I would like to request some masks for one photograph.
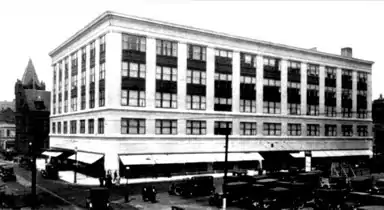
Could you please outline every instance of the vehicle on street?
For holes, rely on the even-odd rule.
[[[57,167],[55,167],[55,166],[51,164],[47,164],[45,167],[45,169],[41,170],[42,177],[48,179],[53,179],[55,180],[59,178],[59,175]]]
[[[373,184],[373,182],[372,177],[368,176],[362,176],[358,177],[355,177],[350,180],[351,184],[351,189],[352,191],[363,192],[369,192],[369,190],[372,190]]]
[[[378,194],[383,195],[384,193],[384,178],[380,178],[380,179],[375,180],[373,185],[369,191],[370,193],[374,194]]]
[[[89,190],[89,196],[86,200],[86,208],[90,210],[110,210],[113,208],[110,206],[109,199],[109,190],[108,188],[96,187],[98,188],[93,188]]]
[[[251,209],[268,209],[272,210],[279,209],[297,209],[295,202],[295,198],[294,196],[288,188],[278,187],[273,187],[275,188],[268,189],[264,195],[259,201],[257,205],[253,205]]]
[[[372,205],[368,206],[360,206],[355,209],[359,210],[384,210],[384,206]]]
[[[6,163],[2,163],[0,166],[0,176],[3,182],[11,181],[16,181],[16,176],[14,172],[14,169],[13,164]]]
[[[214,184],[214,180],[213,176],[197,176],[189,179],[186,179],[179,183],[178,184],[172,183],[169,187],[168,193],[171,195],[194,196],[204,196],[211,195],[215,190]]]
[[[155,187],[156,186],[150,185],[152,186],[144,186],[142,189],[142,199],[145,203],[145,201],[149,201],[153,203],[154,203],[158,200],[156,199],[157,193],[157,191]]]
[[[315,203],[317,208],[320,209],[332,209],[337,208],[335,209],[340,209],[344,202],[348,193],[348,189],[326,189],[322,188],[324,189],[317,189],[315,192]]]
[[[223,188],[225,188],[226,200],[227,206],[233,205],[238,206],[246,206],[249,202],[249,198],[251,190],[251,186],[249,183],[245,182],[231,182],[224,185]],[[215,206],[220,207],[223,203],[224,193],[214,193],[209,199],[209,203],[211,206]]]

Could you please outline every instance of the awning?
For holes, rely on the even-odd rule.
[[[62,154],[62,152],[47,151],[46,151],[41,154],[47,156],[52,157],[56,157]]]
[[[356,156],[372,156],[373,154],[374,153],[370,150],[331,150],[327,151],[312,151],[311,157],[337,157]],[[290,153],[292,157],[297,158],[303,158],[305,157],[305,153],[304,152],[301,152],[297,153]]]
[[[120,155],[120,159],[124,165],[143,165],[164,164],[173,164],[196,163],[207,163],[220,162],[224,162],[225,158],[224,153],[201,153],[199,154],[169,154],[147,155]],[[228,161],[246,161],[263,160],[263,157],[259,153],[253,152],[255,153],[228,153]]]
[[[126,165],[151,165],[155,164],[155,162],[152,157],[152,155],[120,155],[120,158],[123,164]]]
[[[105,155],[101,154],[90,153],[82,152],[77,152],[77,161],[89,164],[93,164],[94,163],[103,157]],[[76,160],[76,154],[72,155],[67,159]]]

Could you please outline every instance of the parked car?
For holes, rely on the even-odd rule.
[[[251,190],[251,186],[249,183],[245,182],[231,182],[224,185],[223,188],[225,188],[226,201],[227,205],[246,206],[249,202],[249,198]],[[224,194],[223,192],[219,193],[214,193],[209,199],[209,203],[210,205],[219,207],[222,206],[223,202]]]
[[[324,189],[317,189],[315,192],[315,197],[316,205],[318,209],[333,209],[335,208],[339,210],[344,203],[349,190],[346,189],[326,189],[322,188]]]
[[[13,164],[3,164],[5,165],[0,165],[0,176],[2,180],[6,182],[7,181],[16,181],[16,176],[14,172]]]
[[[375,194],[384,194],[384,178],[379,178],[381,179],[376,179],[378,180],[374,181],[372,188],[369,191],[370,193]]]
[[[46,165],[44,170],[41,170],[42,177],[48,179],[58,179],[59,177],[58,168],[55,166],[51,164],[48,164]]]
[[[96,187],[98,188],[93,188],[89,190],[89,196],[86,200],[86,208],[90,210],[110,210],[113,208],[110,206],[109,199],[109,190],[110,189],[106,188]]]
[[[298,209],[296,208],[295,207],[295,198],[293,193],[288,188],[278,187],[273,187],[275,188],[268,189],[264,195],[264,196],[260,201],[258,206],[253,206],[255,207],[251,209],[269,209],[273,210],[280,209]]]
[[[351,188],[352,191],[363,192],[368,192],[371,190],[372,190],[373,185],[373,181],[372,177],[366,176],[361,176],[359,177],[355,177],[350,180]]]
[[[158,200],[156,199],[157,191],[155,187],[156,186],[150,185],[152,186],[144,186],[142,189],[142,200],[145,201],[152,201],[150,202],[154,203]]]
[[[180,183],[177,184],[173,183],[170,186],[168,192],[171,195],[195,196],[202,196],[211,195],[215,190],[214,184],[214,180],[213,176],[197,176],[189,179],[186,179]]]

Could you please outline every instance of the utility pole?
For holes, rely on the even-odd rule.
[[[229,122],[226,123],[226,128],[221,130],[223,131],[223,134],[225,134],[225,162],[223,185],[222,187],[223,191],[223,209],[225,210],[227,205],[227,194],[226,187],[227,183],[228,165],[228,152],[229,136],[231,132],[230,128],[229,127]]]
[[[75,150],[75,163],[74,178],[74,184],[78,183],[77,182],[77,177],[78,163],[77,157],[78,149],[76,145]]]
[[[31,185],[31,205],[32,209],[35,209],[37,203],[36,188],[36,143],[34,143],[31,141],[30,143],[29,141],[30,151],[31,151],[32,163],[31,172],[32,170]],[[35,140],[35,138],[32,139]]]

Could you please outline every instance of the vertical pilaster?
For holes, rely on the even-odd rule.
[[[352,71],[352,116],[353,118],[357,117],[357,73],[356,71]]]
[[[178,43],[178,64],[177,91],[177,98],[178,104],[177,106],[179,110],[186,110],[186,81],[187,61],[187,47],[186,43]]]
[[[372,77],[371,73],[368,73],[367,76],[367,117],[368,119],[372,119]],[[372,134],[372,131],[368,131],[371,132]]]
[[[307,113],[307,63],[301,63],[301,98],[301,113],[302,115],[306,115]]]
[[[288,76],[287,67],[288,63],[287,60],[283,59],[281,61],[281,114],[283,115],[287,115],[288,111],[288,104],[287,88]]]
[[[112,108],[116,108],[120,107],[121,103],[121,70],[122,48],[122,37],[121,33],[113,32],[109,32],[111,33],[106,34],[106,47],[106,64],[105,62],[106,75],[108,75],[108,79],[105,80],[106,84],[105,85],[105,92],[106,106]]]
[[[241,135],[240,134],[240,119],[238,118],[233,118],[232,123],[232,135],[237,136]]]
[[[325,116],[325,66],[321,65],[319,68],[319,108],[320,116]],[[320,133],[323,134],[324,132]],[[323,125],[322,125],[323,127],[325,126]]]
[[[68,96],[67,100],[68,106],[68,112],[66,113],[70,113],[72,112],[71,107],[71,97],[72,81],[72,55],[76,54],[78,52],[76,51],[69,56],[68,69],[68,94],[67,92]],[[62,127],[62,131],[64,127],[64,126],[63,124]]]
[[[239,112],[240,107],[240,52],[238,51],[233,51],[232,70],[232,112],[237,113]]]
[[[61,110],[61,114],[65,113],[64,112],[64,100],[65,84],[65,59],[68,57],[64,57],[61,63],[61,75],[62,73],[61,83],[62,85],[60,90],[59,91],[61,94],[61,103],[59,103],[60,108]]]
[[[208,112],[213,112],[214,110],[214,86],[215,64],[215,52],[213,47],[207,47],[207,60],[206,58],[207,66],[207,77],[206,82],[207,80],[206,87],[206,107]]]
[[[212,119],[207,119],[206,123],[207,129],[207,135],[210,136],[214,136],[214,121],[216,120]]]
[[[283,136],[287,136],[288,124],[288,122],[286,121],[282,121],[281,128],[281,135]]]
[[[177,126],[178,134],[181,135],[186,135],[186,120],[184,119],[178,119],[177,122],[178,120],[177,124],[178,128]]]
[[[152,118],[147,118],[146,121],[146,135],[155,135],[155,122],[156,114],[152,116],[154,117]]]
[[[336,71],[336,107],[337,117],[341,117],[342,116],[341,112],[341,108],[342,102],[341,104],[342,98],[342,70],[339,68],[337,68]],[[341,127],[340,130],[341,132]]]
[[[100,107],[99,106],[99,80],[100,62],[100,41],[99,36],[95,41],[95,104],[94,108]]]
[[[76,111],[79,111],[81,106],[81,67],[83,62],[82,59],[82,50],[80,49],[77,54],[78,58],[77,75],[77,94],[76,101],[77,107]]]
[[[89,42],[86,46],[86,61],[85,80],[85,110],[89,109],[90,107],[90,92],[89,94],[90,88],[90,54],[90,44]]]
[[[147,37],[146,42],[146,94],[146,107],[150,109],[154,109],[155,108],[155,104],[156,84],[156,42],[155,38],[149,37]]]
[[[264,73],[263,68],[263,58],[261,55],[257,55],[256,60],[257,60],[256,81],[256,110],[257,114],[262,114],[263,112],[263,82],[264,78],[263,77]],[[261,128],[262,130],[262,127]]]

